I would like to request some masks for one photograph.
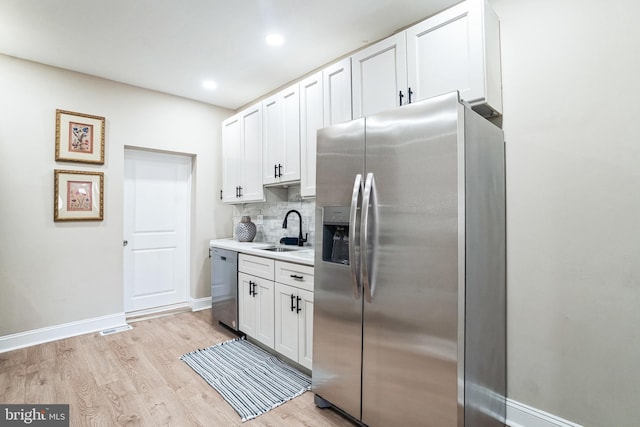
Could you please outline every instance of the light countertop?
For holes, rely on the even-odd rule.
[[[314,265],[314,248],[311,246],[304,246],[299,250],[284,252],[276,252],[266,251],[260,248],[265,248],[275,246],[284,246],[279,244],[259,242],[240,242],[230,238],[225,239],[218,239],[210,240],[209,247],[215,247],[267,258],[312,266]],[[299,248],[296,246],[286,246],[289,248]]]

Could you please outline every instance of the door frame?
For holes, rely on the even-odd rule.
[[[183,302],[127,312],[125,310],[125,317],[128,318],[148,315],[175,310],[180,310],[191,307],[189,302],[191,297],[191,254],[192,210],[192,206],[194,193],[192,177],[193,177],[194,160],[195,156],[190,154],[132,146],[125,146],[123,159],[123,241],[126,240],[125,233],[125,223],[126,201],[124,188],[126,184],[125,164],[128,153],[145,153],[167,155],[175,157],[185,158],[189,160],[189,165],[186,185],[187,189],[186,213],[185,216],[186,221],[185,228],[186,239],[185,246],[186,269],[185,274],[185,301]],[[125,298],[126,292],[126,285],[124,263],[124,250],[123,252],[123,310],[126,304]]]

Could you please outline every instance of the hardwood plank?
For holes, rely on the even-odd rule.
[[[120,381],[114,381],[100,387],[110,408],[112,425],[129,426],[153,426],[154,424],[151,415],[148,411],[144,399],[140,394],[130,392],[130,384],[124,384]]]
[[[13,365],[15,366],[4,367],[0,373],[0,402],[11,404],[23,402],[26,388],[27,369],[26,365]]]
[[[194,313],[182,313],[135,322],[132,330],[105,336],[90,334],[0,354],[0,402],[31,404],[66,403],[70,404],[70,426],[77,426],[213,426],[298,426],[339,427],[353,425],[336,412],[315,407],[312,393],[306,393],[246,423],[242,423],[240,418],[226,401],[184,362],[178,360],[182,354],[236,337],[223,327],[211,324],[210,309]]]

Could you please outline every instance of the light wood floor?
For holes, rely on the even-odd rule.
[[[314,405],[312,392],[308,392],[253,420],[243,423],[235,412],[220,396],[185,363],[178,359],[182,354],[229,339],[234,336],[219,326],[212,326],[210,310],[178,314],[132,323],[133,330],[102,336],[97,333],[66,339],[0,354],[0,403],[41,404],[70,403],[70,426],[77,426],[258,426],[352,426],[353,424],[332,410],[321,410]]]

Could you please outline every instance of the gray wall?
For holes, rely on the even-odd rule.
[[[640,208],[640,140],[638,133],[640,110],[636,97],[640,94],[640,1],[618,0],[612,2],[567,0],[490,0],[501,21],[504,113],[507,171],[508,289],[508,395],[512,399],[587,426],[618,427],[639,425],[640,368]]]
[[[194,156],[191,242],[190,297],[203,298],[210,295],[208,243],[211,238],[222,237],[231,227],[231,209],[219,202],[216,196],[221,185],[220,156],[220,122],[232,112],[212,106],[0,55],[0,197],[0,336],[123,312],[123,181],[124,147],[128,146],[186,153]],[[53,176],[55,169],[102,171],[105,175],[104,222],[53,223]],[[104,166],[55,162],[55,109],[63,109],[106,117],[106,153]]]

